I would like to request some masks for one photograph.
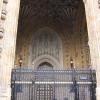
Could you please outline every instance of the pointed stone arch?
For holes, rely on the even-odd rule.
[[[46,62],[52,65],[54,70],[61,69],[62,69],[61,65],[60,64],[56,59],[49,55],[44,55],[40,56],[33,61],[32,63],[32,67],[36,70],[37,70],[38,66],[41,64]]]
[[[30,58],[30,62],[31,60],[30,65],[32,64],[32,63],[37,61],[36,59],[40,59],[41,57],[41,60],[37,60],[40,61],[41,61],[45,59],[46,60],[50,60],[52,63],[49,63],[51,64],[53,63],[54,65],[54,66],[58,66],[62,68],[63,64],[63,56],[62,52],[63,54],[62,49],[62,41],[57,33],[52,29],[48,27],[45,27],[38,30],[38,31],[33,34],[33,38],[31,43],[30,46],[30,53],[31,51]],[[53,61],[52,61],[53,59],[56,64],[54,64]],[[34,65],[37,66],[37,64]]]

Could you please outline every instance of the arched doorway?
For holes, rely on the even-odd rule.
[[[59,62],[53,57],[49,55],[42,55],[38,57],[34,60],[33,60],[32,64],[32,68],[35,70],[37,70],[37,69],[40,65],[44,63],[45,65],[46,61],[49,65],[50,67],[51,65],[54,70],[58,70],[63,69],[63,65],[62,67]]]
[[[41,63],[37,68],[37,70],[53,70],[53,66],[47,62],[43,62],[45,63]]]

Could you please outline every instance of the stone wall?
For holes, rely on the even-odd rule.
[[[56,31],[54,32],[57,32],[62,41],[62,48],[63,60],[63,64],[65,68],[69,68],[70,66],[70,58],[73,58],[75,65],[78,68],[82,68],[86,67],[85,68],[89,67],[90,63],[90,55],[88,43],[88,35],[86,26],[85,17],[83,17],[82,21],[81,18],[79,22],[80,24],[77,23],[73,24],[75,25],[75,29],[72,31],[70,31],[67,27],[66,29],[63,25],[63,28],[58,27],[54,25],[55,26],[51,25],[47,26],[52,29]],[[26,66],[31,66],[31,64],[29,64],[29,60],[32,60],[30,59],[29,59],[31,55],[30,48],[30,44],[32,47],[32,38],[36,32],[36,31],[40,30],[40,29],[45,27],[47,25],[36,25],[39,27],[29,26],[28,28],[28,25],[24,27],[24,32],[23,30],[21,34],[19,31],[17,38],[17,42],[16,53],[15,65],[18,65],[19,56],[21,55],[23,59],[23,65]],[[81,24],[82,24],[83,25],[79,25]],[[77,29],[76,27],[77,24]],[[49,30],[48,31],[49,33]]]

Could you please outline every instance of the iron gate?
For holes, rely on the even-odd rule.
[[[96,100],[96,95],[95,97],[96,91],[95,93],[96,85],[96,75],[94,70],[59,70],[55,70],[33,71],[32,69],[28,69],[24,68],[23,69],[17,68],[18,69],[13,69],[12,72],[11,86],[12,90],[11,100]]]

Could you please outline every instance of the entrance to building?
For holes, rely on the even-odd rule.
[[[45,62],[39,65],[37,70],[53,70],[53,66],[47,62]]]
[[[96,86],[96,78],[95,71],[93,70],[88,70],[90,69],[84,70],[77,70],[73,69],[69,70],[46,70],[44,69],[46,68],[42,66],[47,66],[48,64],[48,68],[52,68],[50,64],[46,63],[42,63],[44,64],[40,64],[39,69],[40,70],[34,70],[27,68],[21,68],[13,69],[12,74],[12,81],[11,79],[12,87],[12,95],[11,100],[96,100],[95,92]],[[43,69],[44,70],[40,69],[43,67]]]
[[[50,84],[35,84],[34,87],[35,85],[34,89],[36,90],[34,95],[34,99],[32,100],[53,100],[53,99],[54,95],[53,97],[54,92],[53,94],[54,90],[54,89],[52,85]],[[50,64],[46,62],[43,63],[39,65],[37,70],[40,71],[52,71],[53,70],[53,66]],[[45,75],[42,74],[42,75],[39,73],[37,73],[37,75],[36,80],[40,81],[44,81],[44,83],[47,79],[48,81],[48,77],[51,82],[53,80],[50,80],[54,77],[53,76],[48,74],[47,75],[43,74]]]
[[[33,100],[53,100],[53,94],[54,96],[53,89],[52,85],[48,84],[42,84],[40,85],[35,85],[36,87],[35,86],[36,90],[35,95],[33,96],[35,96]]]

